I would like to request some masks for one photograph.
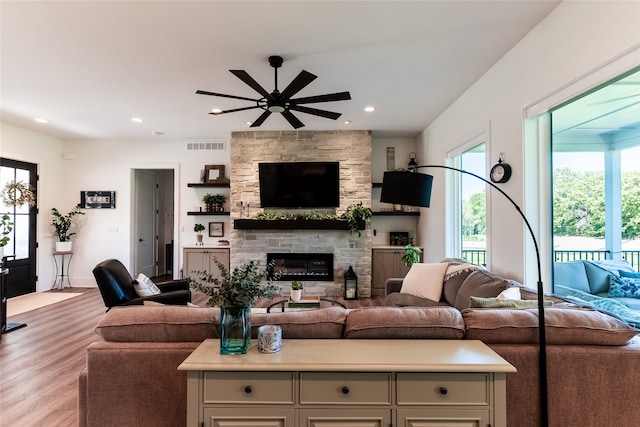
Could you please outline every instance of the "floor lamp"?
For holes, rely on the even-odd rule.
[[[412,171],[390,171],[384,172],[380,201],[385,203],[429,207],[433,180],[434,176],[415,172],[419,168],[435,168],[446,169],[472,176],[484,182],[502,194],[514,207],[525,223],[534,244],[537,260],[537,271],[538,277],[537,286],[539,341],[539,367],[541,418],[541,426],[546,427],[548,423],[547,378],[546,343],[544,312],[544,291],[542,279],[540,254],[536,238],[530,223],[520,208],[514,200],[495,184],[480,176],[464,170],[444,165],[412,165]]]

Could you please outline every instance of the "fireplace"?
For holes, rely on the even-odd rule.
[[[267,263],[274,262],[274,272],[280,272],[281,276],[280,280],[317,281],[333,281],[334,276],[333,271],[333,253],[267,253]]]

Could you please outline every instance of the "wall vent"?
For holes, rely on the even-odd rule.
[[[204,142],[187,142],[187,151],[224,151],[226,148],[226,144],[224,141],[212,142],[208,142],[202,141]]]

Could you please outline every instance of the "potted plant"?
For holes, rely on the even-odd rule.
[[[226,198],[224,195],[218,194],[215,195],[210,193],[208,193],[203,196],[202,201],[205,203],[207,212],[223,212],[224,208],[223,206],[226,200]]]
[[[202,231],[206,230],[204,229],[206,228],[202,225],[204,224],[196,223],[194,226],[194,232],[198,233],[197,234],[197,242],[200,244],[202,244],[203,238]]]
[[[265,279],[279,280],[280,274],[273,271],[273,263],[268,264],[265,270],[259,271],[260,261],[252,260],[235,268],[231,274],[223,263],[214,257],[214,262],[220,271],[219,277],[204,271],[196,271],[193,277],[188,278],[190,287],[209,296],[208,305],[212,307],[220,306],[220,354],[245,354],[250,344],[251,327],[250,322],[250,308],[258,299],[263,298],[271,299],[273,295],[279,288],[271,282],[262,283]]]
[[[290,294],[291,301],[296,302],[300,301],[300,300],[302,296],[303,287],[304,287],[302,282],[293,280],[291,283],[291,296]]]
[[[0,217],[0,265],[4,256],[4,248],[10,240],[9,234],[10,235],[13,229],[13,222],[10,222],[11,218],[7,212]]]
[[[357,233],[358,237],[362,237],[361,236],[360,226],[362,221],[367,221],[371,219],[372,213],[371,209],[362,205],[362,201],[358,203],[349,205],[341,216],[342,219],[346,219],[350,230],[350,234]]]
[[[418,247],[409,244],[404,247],[404,253],[401,260],[402,260],[403,264],[407,266],[407,267],[411,267],[413,263],[417,263],[420,262],[420,255],[423,251]]]
[[[71,251],[72,243],[70,239],[76,232],[70,232],[73,222],[75,216],[85,214],[80,209],[80,204],[78,204],[66,215],[61,214],[57,208],[52,208],[52,225],[54,228],[54,235],[58,238],[58,242],[56,242],[56,251],[60,252]]]

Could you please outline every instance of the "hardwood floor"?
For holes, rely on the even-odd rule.
[[[44,426],[77,426],[77,379],[79,373],[85,365],[85,349],[91,343],[99,339],[94,331],[97,323],[105,313],[105,307],[97,288],[65,288],[64,292],[83,292],[80,296],[28,312],[10,317],[7,321],[25,323],[27,327],[3,335],[0,344],[0,427]],[[380,298],[370,298],[354,301],[335,297],[349,308],[384,304]],[[206,306],[207,296],[194,292],[193,303],[202,306]],[[262,301],[255,306],[265,306],[274,301]]]

